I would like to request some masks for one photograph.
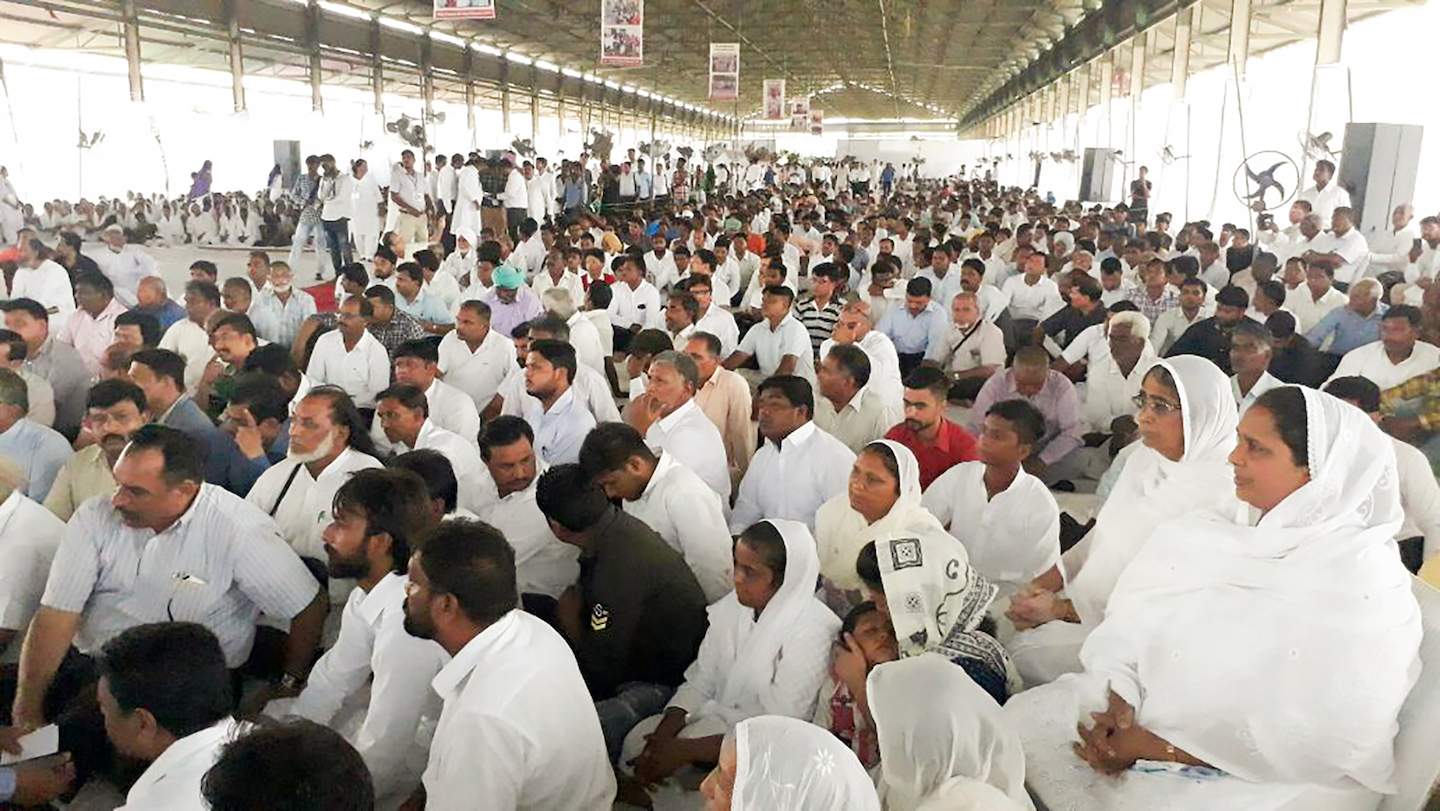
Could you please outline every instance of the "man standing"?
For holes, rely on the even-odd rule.
[[[923,489],[948,469],[959,463],[976,460],[978,456],[976,441],[971,434],[944,416],[950,384],[943,372],[932,367],[922,367],[911,373],[905,380],[904,421],[887,431],[885,438],[898,442],[913,452],[919,464],[920,484]]]
[[[505,209],[507,231],[512,241],[518,241],[519,235],[518,229],[528,213],[529,199],[528,184],[521,170],[516,164],[519,159],[513,152],[507,152],[505,160],[510,164],[501,198],[501,203]]]
[[[410,252],[424,247],[428,239],[428,227],[426,221],[426,195],[423,189],[423,178],[415,172],[415,156],[412,150],[407,149],[401,152],[401,161],[393,167],[390,182],[390,200],[398,210],[394,230],[403,240]]]
[[[338,275],[343,267],[352,261],[348,225],[353,213],[354,179],[351,174],[339,170],[334,156],[328,153],[320,157],[322,172],[319,183],[318,197],[321,204],[320,218],[333,270]],[[324,262],[317,262],[317,282],[325,277],[320,269]]]
[[[448,521],[428,537],[423,548],[412,553],[404,607],[406,632],[436,642],[452,657],[431,683],[444,704],[432,742],[424,777],[425,807],[431,811],[470,811],[479,799],[495,808],[567,808],[579,811],[609,811],[615,795],[615,783],[598,717],[574,656],[564,639],[546,623],[518,609],[519,601],[513,549],[501,533],[478,522]]]
[[[326,261],[326,232],[323,228],[321,217],[322,201],[320,197],[321,178],[320,174],[321,158],[312,154],[305,158],[306,172],[297,178],[291,192],[292,202],[300,209],[289,254],[289,264],[292,269],[300,266],[301,254],[307,243],[313,241],[317,279],[321,278]]]

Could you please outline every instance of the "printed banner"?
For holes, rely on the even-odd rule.
[[[786,117],[785,94],[785,79],[766,79],[763,83],[763,89],[764,111],[763,118],[767,120],[782,120]]]
[[[495,0],[434,0],[433,18],[439,20],[476,19],[492,19],[496,18]]]
[[[809,126],[810,101],[807,96],[790,100],[790,125],[792,130],[803,131]]]
[[[634,67],[643,65],[643,27],[644,7],[643,0],[602,0],[601,39],[601,53],[600,64],[621,67]]]
[[[713,101],[732,100],[739,98],[739,77],[740,43],[711,43],[709,55],[709,99]]]
[[[823,123],[824,113],[822,109],[816,108],[811,108],[809,112],[809,130],[812,135],[823,135]]]

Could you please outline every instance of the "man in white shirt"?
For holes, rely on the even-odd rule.
[[[867,444],[883,437],[888,430],[903,419],[903,413],[884,402],[879,395],[867,387],[870,377],[870,360],[863,350],[854,345],[833,344],[817,369],[817,389],[820,396],[816,401],[814,420],[817,426],[840,441],[853,452],[857,453]]]
[[[306,374],[316,385],[335,385],[347,392],[360,409],[374,409],[376,394],[390,382],[390,359],[384,347],[367,328],[369,319],[373,317],[373,306],[369,299],[355,297],[342,302],[337,328],[316,340]]]
[[[951,399],[973,400],[986,380],[997,370],[1004,368],[1006,355],[1003,334],[997,325],[982,317],[977,296],[973,292],[961,291],[952,297],[950,303],[951,322],[948,331],[931,353],[931,359],[938,363],[952,380]]]
[[[138,246],[127,244],[123,228],[117,224],[106,228],[101,236],[108,250],[98,252],[91,256],[101,270],[114,284],[115,294],[122,304],[133,307],[137,302],[137,292],[140,279],[160,276],[156,260]]]
[[[535,428],[537,449],[542,460],[549,466],[577,461],[585,437],[596,424],[595,418],[578,399],[572,382],[578,372],[574,347],[557,339],[532,340],[526,354],[524,377],[525,392],[533,399],[524,401],[521,415]]]
[[[1332,267],[1335,280],[1345,285],[1352,284],[1364,275],[1368,266],[1369,249],[1364,237],[1354,226],[1352,210],[1347,206],[1336,207],[1332,216],[1332,229],[1330,233],[1317,236],[1313,241],[1312,247],[1303,255],[1307,262],[1322,261]]]
[[[576,310],[576,302],[570,290],[562,287],[551,287],[541,297],[542,304],[550,316],[560,320],[569,331],[568,341],[575,347],[578,364],[589,367],[601,375],[605,374],[605,354],[601,335],[593,322]]]
[[[438,716],[439,702],[429,685],[449,656],[433,641],[419,639],[404,632],[403,599],[409,583],[404,571],[418,538],[433,525],[426,486],[419,476],[407,470],[369,469],[355,472],[335,493],[333,515],[322,533],[328,576],[357,583],[342,609],[339,633],[334,645],[318,660],[294,703],[272,703],[269,712],[301,717],[336,728],[353,744],[369,768],[381,807],[390,807],[406,799],[419,784],[428,751],[424,741],[416,733],[423,720]]]
[[[813,384],[815,380],[814,349],[807,329],[793,314],[794,290],[775,284],[765,289],[761,313],[763,320],[753,325],[724,364],[727,369],[735,370],[755,357],[761,377],[777,375],[798,375]]]
[[[1404,291],[1405,303],[1418,306],[1422,304],[1424,294],[1428,288],[1432,286],[1437,275],[1440,271],[1440,218],[1430,216],[1421,219],[1421,235],[1418,243],[1409,249],[1408,256],[1409,263],[1405,268],[1404,281],[1411,286]]]
[[[50,328],[58,335],[63,333],[64,326],[76,309],[75,299],[69,272],[55,261],[44,257],[44,246],[38,239],[30,238],[22,241],[20,248],[19,264],[9,288],[9,298],[27,298],[38,302],[45,307],[49,317]]]
[[[330,264],[337,276],[343,267],[352,261],[349,236],[349,223],[354,214],[355,179],[350,172],[340,170],[333,155],[327,153],[321,156],[321,172],[317,197],[321,204],[320,218],[329,252]],[[325,278],[317,267],[317,280]],[[317,265],[322,264],[319,251],[317,251]]]
[[[820,357],[826,356],[833,344],[853,344],[865,351],[870,360],[871,374],[868,386],[878,394],[887,407],[903,410],[903,386],[899,369],[899,359],[893,343],[888,336],[874,329],[875,321],[870,305],[862,300],[849,303],[843,310],[830,338],[820,344]]]
[[[1009,312],[1016,325],[1017,334],[1028,334],[1034,323],[1042,321],[1065,306],[1056,283],[1045,275],[1045,255],[1032,252],[1024,262],[1022,275],[1012,277],[1005,282],[1002,289],[1010,298]]]
[[[618,272],[617,282],[612,288],[612,299],[607,309],[613,329],[615,350],[622,353],[626,351],[633,336],[643,329],[660,329],[663,323],[663,309],[658,290],[643,278],[643,271],[638,260],[627,254],[622,260]]]
[[[557,600],[579,577],[578,549],[557,539],[536,503],[536,482],[546,468],[536,455],[533,430],[524,420],[515,416],[503,415],[489,422],[480,438],[480,451],[499,499],[478,512],[479,519],[501,531],[514,549],[518,586],[524,602],[542,612],[546,602]]]
[[[201,795],[201,782],[223,746],[243,728],[232,716],[232,678],[217,637],[203,626],[180,622],[158,622],[129,628],[105,643],[97,662],[100,676],[96,692],[109,742],[123,756],[149,765],[129,788],[122,810],[169,809],[176,811],[198,811],[209,807]]]
[[[441,427],[429,417],[429,405],[423,392],[416,386],[396,384],[378,393],[375,421],[379,423],[391,447],[400,454],[417,449],[430,449],[442,452],[451,463],[460,489],[460,506],[473,512],[484,505],[487,475],[475,443]]]
[[[514,367],[516,362],[516,349],[510,338],[490,329],[490,307],[482,301],[470,300],[461,304],[456,316],[455,329],[443,337],[438,348],[438,369],[447,384],[469,395],[478,411],[483,413],[489,410],[501,383]]]
[[[1308,202],[1313,213],[1319,215],[1322,221],[1328,220],[1337,207],[1349,207],[1351,203],[1349,193],[1334,182],[1335,165],[1331,161],[1322,159],[1317,161],[1312,177],[1314,184],[1300,193],[1297,199]]]
[[[23,494],[8,470],[0,470],[0,488],[10,490],[9,494],[0,504],[0,536],[5,539],[6,553],[0,560],[0,651],[4,651],[0,660],[7,664],[17,664],[25,635],[40,602],[52,561],[60,545],[66,526],[64,522],[48,509]]]
[[[813,528],[815,513],[825,501],[845,491],[856,454],[838,439],[818,428],[813,421],[814,405],[812,389],[800,377],[771,377],[761,383],[757,401],[759,431],[765,441],[753,457],[742,481],[730,521],[730,530],[737,535],[758,521],[773,518],[799,521]]]
[[[505,210],[507,231],[513,241],[518,241],[518,229],[528,213],[529,201],[529,192],[526,178],[516,163],[519,158],[513,153],[506,153],[506,159],[510,164],[501,198],[501,203]]]
[[[615,796],[614,776],[594,705],[568,643],[545,622],[519,609],[514,550],[501,533],[478,522],[450,521],[441,525],[411,557],[405,607],[407,632],[439,643],[452,658],[431,683],[444,704],[432,742],[424,780],[424,806],[431,811],[472,811],[478,806],[501,809],[574,809],[578,811],[609,811]]]
[[[699,307],[699,315],[694,324],[694,332],[705,332],[716,336],[721,345],[721,359],[728,358],[735,350],[739,342],[739,330],[733,314],[715,302],[713,294],[713,279],[703,274],[692,274],[682,283],[696,300]]]
[[[1149,334],[1150,342],[1159,356],[1164,356],[1170,348],[1189,327],[1206,317],[1204,304],[1207,292],[1207,287],[1204,281],[1197,277],[1190,277],[1183,282],[1180,289],[1179,306],[1169,308],[1156,317]]]
[[[1363,377],[1373,382],[1383,391],[1400,385],[1413,377],[1429,372],[1440,366],[1440,347],[1419,341],[1423,317],[1420,309],[1410,305],[1394,305],[1382,315],[1379,331],[1381,340],[1362,345],[1345,353],[1331,379],[1355,376]]]
[[[1257,399],[1268,390],[1286,385],[1268,372],[1273,355],[1273,348],[1269,331],[1261,324],[1250,319],[1244,319],[1231,330],[1229,355],[1232,370],[1231,387],[1241,417]]]
[[[513,340],[517,350],[517,364],[512,372],[503,380],[497,393],[500,414],[524,416],[542,413],[544,407],[539,399],[527,391],[525,372],[530,344],[536,341],[554,341],[569,344],[569,327],[557,318],[543,317],[532,322],[518,326]],[[594,418],[595,422],[617,421],[621,418],[610,385],[605,375],[591,367],[580,363],[577,358],[574,381],[571,386],[576,402]]]
[[[1149,341],[1150,323],[1140,312],[1132,311],[1113,314],[1106,324],[1106,341],[1108,349],[1089,368],[1082,406],[1082,414],[1091,432],[1110,435],[1112,423],[1117,417],[1133,415],[1136,411],[1131,399],[1140,393],[1141,381],[1158,357]]]
[[[650,362],[647,372],[645,391],[626,409],[627,421],[641,433],[652,448],[663,451],[696,473],[722,499],[722,505],[729,506],[731,483],[724,442],[719,430],[704,413],[694,399],[700,385],[699,371],[693,359],[680,352],[668,351],[657,354]]]
[[[395,349],[393,364],[395,384],[415,387],[423,393],[428,403],[428,419],[437,426],[473,443],[479,432],[481,420],[475,403],[467,393],[439,379],[439,354],[434,340],[427,338],[408,340]],[[384,454],[395,450],[378,421],[372,424],[371,435],[378,449]]]
[[[428,227],[426,222],[427,194],[424,177],[415,171],[415,156],[412,150],[407,149],[401,152],[401,161],[392,168],[390,183],[390,201],[397,210],[394,231],[402,237],[407,251],[405,259],[410,258],[414,251],[425,247],[428,237]]]
[[[1297,332],[1304,333],[1314,328],[1333,310],[1346,305],[1350,299],[1345,293],[1333,287],[1333,270],[1326,262],[1306,263],[1304,285],[1288,290],[1284,307],[1293,314],[1297,323]]]
[[[713,603],[733,590],[731,544],[720,498],[695,473],[667,453],[653,451],[635,428],[623,423],[605,423],[592,431],[583,444],[578,461],[584,473],[600,486],[609,499],[623,501],[623,510],[647,524],[684,558],[708,600]]]
[[[572,311],[584,303],[585,291],[581,277],[566,266],[565,254],[557,250],[550,253],[545,259],[543,271],[536,274],[530,282],[531,290],[546,304],[545,294],[552,289],[561,289],[569,293],[572,303]]]
[[[1391,218],[1391,228],[1376,234],[1369,240],[1371,273],[1377,275],[1387,272],[1403,273],[1410,262],[1409,255],[1414,245],[1421,237],[1420,224],[1414,221],[1414,207],[1408,203],[1402,203],[1393,210]]]

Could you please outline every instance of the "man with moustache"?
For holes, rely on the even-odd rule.
[[[74,454],[59,471],[43,504],[62,521],[68,521],[80,504],[94,496],[114,494],[116,484],[111,470],[132,435],[151,418],[145,392],[132,382],[114,379],[98,382],[88,393],[83,428],[95,442]]]

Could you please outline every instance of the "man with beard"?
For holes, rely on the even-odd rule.
[[[438,643],[452,657],[431,683],[444,703],[423,777],[424,805],[429,811],[469,811],[479,803],[492,808],[565,808],[580,811],[609,811],[615,795],[615,782],[595,708],[571,649],[562,636],[544,621],[520,610],[513,548],[498,530],[478,522],[455,520],[442,523],[411,556],[404,606],[406,632]]]
[[[440,705],[428,685],[448,659],[442,647],[405,633],[403,603],[409,581],[404,573],[414,543],[434,524],[425,483],[413,471],[398,469],[372,469],[355,472],[335,493],[332,518],[322,534],[328,576],[335,579],[355,579],[356,586],[343,608],[337,642],[317,661],[303,690],[288,708],[272,703],[269,713],[298,716],[346,732],[370,770],[381,807],[390,807],[413,792],[424,769],[426,750],[416,745],[415,731],[422,717],[434,717]],[[351,716],[360,713],[365,717],[360,724]],[[369,685],[368,698],[359,694]]]
[[[978,459],[978,448],[975,437],[945,416],[950,382],[943,372],[933,367],[922,367],[913,371],[904,381],[904,420],[886,433],[884,438],[898,442],[912,451],[918,461],[920,483],[922,490],[953,465]]]
[[[75,453],[59,471],[43,504],[62,521],[68,521],[81,503],[97,495],[109,496],[116,490],[112,469],[134,432],[151,420],[144,391],[134,383],[120,380],[104,380],[92,387],[87,397],[87,412],[83,422],[85,430],[95,438],[95,443]]]
[[[334,495],[349,476],[360,470],[383,467],[375,455],[375,448],[349,395],[334,386],[319,386],[309,392],[297,405],[290,421],[288,454],[285,460],[272,466],[257,479],[245,499],[277,521],[286,541],[303,557],[319,562],[325,557],[321,533],[330,522]]]

